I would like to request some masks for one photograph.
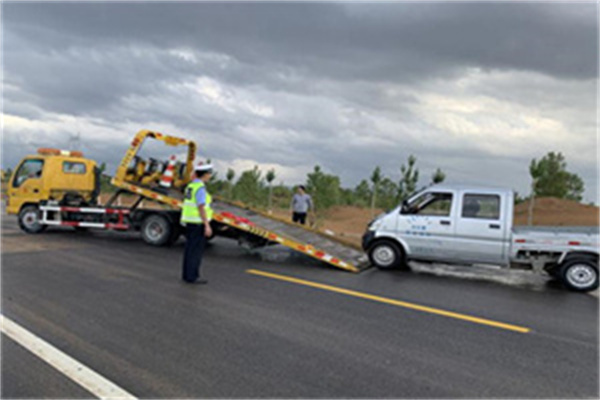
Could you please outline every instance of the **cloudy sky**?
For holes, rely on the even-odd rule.
[[[22,156],[42,146],[82,147],[87,156],[107,163],[112,174],[135,132],[145,128],[196,139],[201,156],[215,159],[219,168],[276,167],[279,181],[298,184],[315,164],[342,177],[343,186],[354,186],[378,165],[394,180],[399,179],[399,167],[411,153],[417,157],[424,185],[436,167],[444,169],[449,181],[505,185],[527,194],[529,161],[553,150],[565,153],[569,167],[586,181],[585,200],[598,202],[597,142],[598,6],[594,3],[486,3],[303,3],[218,4],[214,3],[49,3],[3,3],[3,167],[14,166]],[[79,132],[80,142],[72,139]]]

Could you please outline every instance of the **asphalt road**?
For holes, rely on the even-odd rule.
[[[208,286],[186,286],[179,281],[183,242],[171,248],[151,248],[130,235],[52,231],[34,237],[20,232],[13,217],[2,216],[2,314],[136,396],[157,398],[172,397],[327,397],[414,397],[598,397],[598,296],[572,293],[542,279],[510,279],[474,274],[459,279],[460,272],[443,273],[437,268],[415,267],[416,272],[384,272],[371,269],[357,275],[333,269],[275,249],[260,255],[248,253],[229,240],[218,240],[206,251],[204,270]],[[2,398],[35,397],[86,398],[92,395],[2,334]],[[431,312],[410,306],[415,305],[525,327],[525,333]],[[255,270],[303,280],[294,282],[247,272]],[[335,292],[328,287],[346,289]]]

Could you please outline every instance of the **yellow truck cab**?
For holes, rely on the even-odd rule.
[[[81,152],[44,148],[38,150],[38,154],[24,157],[9,180],[7,191],[7,205],[6,210],[8,214],[19,214],[21,222],[24,212],[37,213],[37,209],[41,203],[49,201],[56,201],[61,204],[70,205],[82,205],[95,204],[99,191],[99,172],[95,161],[84,158]]]

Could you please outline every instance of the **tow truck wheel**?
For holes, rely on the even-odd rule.
[[[37,206],[31,205],[23,207],[19,214],[18,220],[20,228],[24,231],[31,234],[41,233],[45,230],[47,226],[40,223],[40,212]]]
[[[394,242],[387,240],[381,240],[371,246],[368,253],[371,263],[379,269],[392,269],[405,268],[406,266],[404,254],[401,248]]]
[[[564,285],[570,290],[585,292],[594,290],[599,287],[598,265],[596,261],[590,258],[577,257],[566,260],[560,267],[560,277]]]
[[[144,219],[141,229],[141,234],[144,241],[148,244],[155,246],[163,246],[169,243],[173,229],[170,221],[165,216],[159,215],[150,215]]]

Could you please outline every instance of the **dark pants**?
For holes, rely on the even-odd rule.
[[[307,213],[293,212],[292,219],[293,222],[297,222],[304,225],[306,221],[306,219]]]
[[[186,239],[183,263],[182,278],[184,281],[193,282],[199,278],[200,274],[200,266],[206,241],[204,233],[204,224],[192,224],[188,223],[186,226],[185,235]]]

